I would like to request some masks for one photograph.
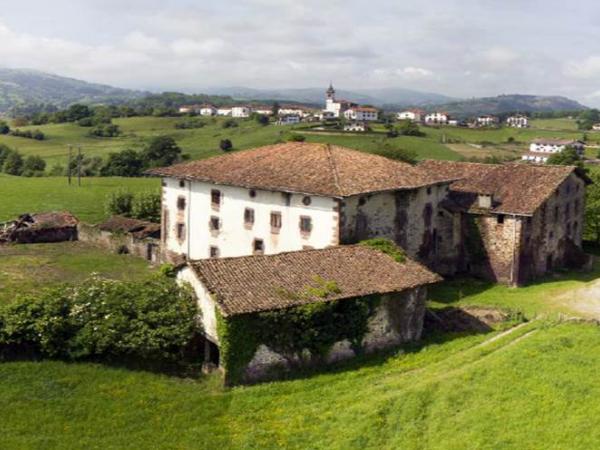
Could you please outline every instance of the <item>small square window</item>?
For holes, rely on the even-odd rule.
[[[427,195],[431,195],[432,191],[431,187],[428,187],[427,190]]]
[[[209,224],[211,232],[212,231],[218,231],[220,228],[220,222],[219,218],[215,216],[211,216]]]
[[[255,220],[255,214],[254,209],[250,208],[246,208],[244,212],[244,224],[249,225],[253,225]]]
[[[211,202],[212,206],[219,206],[221,203],[221,192],[218,190],[211,190]]]
[[[311,197],[307,196],[305,196],[302,201],[302,202],[305,206],[309,206],[312,202],[312,201]]]
[[[505,219],[505,216],[501,214],[497,216],[497,223],[499,224],[503,224]]]
[[[177,202],[177,209],[180,210],[184,210],[186,205],[186,201],[185,197],[178,197]]]
[[[255,198],[256,196],[256,190],[252,189],[249,191],[249,195],[251,198]]]
[[[288,193],[282,193],[282,195],[285,207],[286,206],[290,206],[291,204],[291,202],[292,194]]]
[[[312,230],[312,220],[310,217],[306,216],[302,216],[300,219],[300,228],[301,232],[306,233],[310,233]]]
[[[254,239],[253,246],[253,250],[254,254],[260,254],[264,253],[264,241],[261,239]]]
[[[176,227],[177,239],[184,239],[185,233],[185,225],[182,223],[178,223]]]
[[[272,230],[273,229],[280,229],[282,225],[282,217],[280,212],[272,212],[270,218],[270,222]]]
[[[220,254],[218,247],[214,246],[211,246],[209,251],[210,253],[210,258],[218,258]]]
[[[179,183],[179,187],[184,188],[185,186],[185,182],[184,180],[180,180]]]

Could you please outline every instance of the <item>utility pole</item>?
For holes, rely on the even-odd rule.
[[[72,154],[72,145],[69,145],[69,153],[67,170],[68,180],[68,184],[71,185],[71,172]]]
[[[82,159],[81,150],[81,146],[78,146],[78,175],[77,173],[78,179],[78,186],[81,186],[81,169]]]

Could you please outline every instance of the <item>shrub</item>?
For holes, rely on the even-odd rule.
[[[222,128],[231,128],[238,127],[238,122],[234,119],[226,119],[222,124]]]
[[[226,152],[231,150],[233,147],[232,141],[228,139],[223,139],[222,141],[221,139],[219,146],[221,150]]]
[[[23,167],[23,171],[22,175],[28,177],[39,176],[43,176],[46,166],[46,162],[40,156],[32,155],[27,157],[24,161]]]
[[[390,256],[397,262],[401,263],[405,261],[406,257],[404,251],[392,241],[388,239],[382,238],[375,238],[366,240],[360,242],[360,244],[374,249],[386,254]]]
[[[118,125],[110,124],[103,124],[95,127],[89,131],[90,136],[99,137],[115,137],[121,134],[120,129]]]
[[[107,201],[106,208],[107,212],[111,215],[117,215],[130,216],[132,213],[134,196],[131,192],[123,190],[118,191],[113,193],[109,196]]]
[[[147,168],[148,167],[154,167],[167,166],[179,161],[181,158],[181,149],[172,137],[168,136],[157,136],[151,140],[142,153],[142,157]]]
[[[0,134],[5,135],[9,133],[10,132],[10,128],[8,124],[4,121],[0,121]]]
[[[145,193],[141,193],[134,197],[132,207],[131,215],[135,218],[156,223],[160,223],[161,211],[161,196],[160,192],[147,192]]]
[[[201,128],[205,126],[205,122],[197,118],[189,118],[191,119],[180,121],[175,123],[174,127],[177,129],[194,129]]]
[[[107,358],[117,356],[132,356],[144,359],[177,359],[198,331],[197,318],[198,310],[192,294],[187,288],[179,287],[175,280],[158,275],[139,282],[122,282],[91,278],[79,286],[64,286],[43,291],[39,296],[21,298],[0,309],[0,347],[19,348],[28,348],[43,356],[74,359],[89,358]]]
[[[291,133],[287,140],[291,142],[303,142],[306,140],[305,136],[300,134],[295,133]]]

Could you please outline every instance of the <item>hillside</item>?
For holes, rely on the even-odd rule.
[[[29,106],[33,104],[49,104],[59,107],[64,107],[75,102],[98,103],[115,103],[142,97],[147,94],[140,91],[127,90],[99,84],[90,83],[79,80],[27,69],[0,69],[0,112],[5,112],[16,106]]]
[[[447,103],[429,109],[442,109],[457,117],[462,118],[482,114],[499,114],[518,111],[523,113],[532,112],[571,111],[577,111],[587,109],[587,107],[574,100],[565,97],[557,96],[513,95],[503,95],[495,97],[485,97]]]
[[[362,104],[369,104],[381,107],[386,104],[418,105],[423,106],[451,102],[454,98],[434,93],[423,92],[400,88],[383,88],[381,89],[368,89],[354,90],[336,89],[336,96]],[[225,87],[208,89],[204,90],[210,94],[228,95],[240,99],[254,100],[269,99],[281,101],[293,101],[315,105],[323,105],[326,87],[316,88],[272,89],[255,89],[243,87]]]

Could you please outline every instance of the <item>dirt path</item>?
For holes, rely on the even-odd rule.
[[[563,294],[558,297],[558,303],[567,307],[577,313],[585,317],[591,318],[600,319],[600,279],[587,284],[581,288],[570,291]]]

